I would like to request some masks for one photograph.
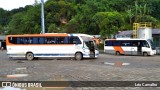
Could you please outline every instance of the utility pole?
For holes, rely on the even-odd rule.
[[[42,30],[42,34],[45,34],[45,28],[44,15],[44,0],[41,0],[41,22]]]

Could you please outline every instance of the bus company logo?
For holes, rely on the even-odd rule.
[[[11,84],[11,82],[2,82],[2,87],[12,87]]]

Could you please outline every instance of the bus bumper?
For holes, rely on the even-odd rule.
[[[154,56],[156,54],[156,50],[153,50]]]
[[[99,56],[99,51],[95,51],[95,53],[84,53],[83,56],[85,58],[92,58],[94,55],[94,58],[98,58]]]
[[[156,50],[152,50],[149,54],[150,55],[155,55],[156,54]]]

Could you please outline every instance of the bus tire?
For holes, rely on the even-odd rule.
[[[120,52],[118,51],[117,50],[115,54],[117,55],[120,55]]]
[[[143,56],[148,56],[148,53],[147,52],[143,52]]]
[[[78,60],[82,60],[83,56],[82,53],[78,52],[75,54],[75,59]]]
[[[26,59],[30,61],[31,61],[35,58],[34,57],[33,53],[29,52],[26,54]]]

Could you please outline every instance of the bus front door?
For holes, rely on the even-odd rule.
[[[142,46],[140,41],[139,40],[137,47],[137,54],[140,55],[142,54]]]
[[[95,58],[95,45],[93,41],[89,41],[90,47],[89,45],[90,52],[90,56],[91,58]]]

